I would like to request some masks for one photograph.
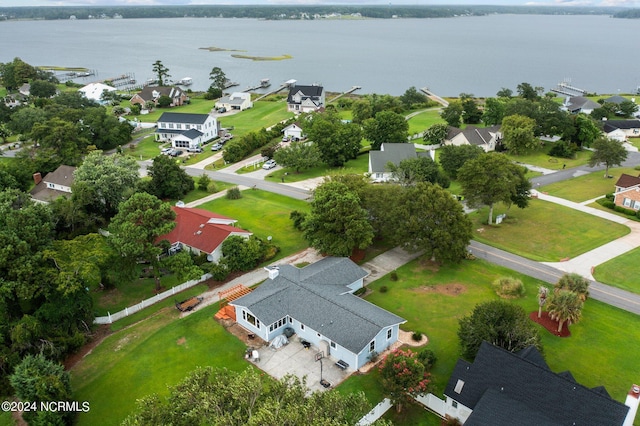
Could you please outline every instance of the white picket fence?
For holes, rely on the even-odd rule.
[[[140,311],[145,308],[174,295],[182,291],[192,287],[212,277],[211,274],[205,274],[198,279],[189,281],[158,294],[135,305],[126,308],[113,314],[109,313],[107,316],[97,317],[93,320],[95,324],[110,324],[118,320]]]
[[[385,398],[372,409],[372,410],[359,420],[356,426],[367,426],[372,424],[381,417],[393,406],[389,398]]]
[[[419,395],[414,398],[416,401],[420,403],[435,414],[442,418],[445,418],[446,409],[446,405],[445,401],[430,393],[426,395]],[[379,403],[368,413],[359,420],[356,426],[368,426],[372,424],[386,413],[393,405],[391,401],[387,398],[385,398]]]

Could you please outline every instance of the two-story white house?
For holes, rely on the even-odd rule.
[[[319,348],[332,359],[348,364],[350,369],[358,369],[365,365],[374,352],[379,354],[398,340],[399,324],[405,323],[404,319],[352,294],[356,290],[363,287],[363,279],[369,273],[347,258],[328,257],[301,269],[291,265],[283,265],[269,269],[269,278],[252,292],[229,303],[234,307],[237,323],[267,342],[282,334],[285,328],[291,328],[302,339]]]
[[[157,121],[157,128],[155,134],[156,141],[161,142],[171,142],[174,148],[183,148],[189,150],[196,150],[201,147],[204,143],[217,137],[220,130],[219,123],[213,115],[205,114],[195,114],[164,112]]]
[[[325,92],[323,87],[318,85],[294,85],[290,87],[287,102],[287,109],[289,112],[304,113],[316,111],[325,107]]]
[[[228,111],[233,110],[237,110],[242,111],[253,107],[253,103],[251,100],[251,94],[243,92],[235,92],[228,96],[225,96],[216,101],[215,106],[216,109],[224,108]]]

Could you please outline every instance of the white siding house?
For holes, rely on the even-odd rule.
[[[199,148],[206,142],[218,137],[219,130],[219,124],[214,116],[207,114],[190,114],[166,112],[161,115],[157,122],[157,128],[155,134],[156,141],[161,142],[171,142],[174,148],[185,148],[189,150],[193,150]]]
[[[251,293],[231,302],[236,311],[236,320],[243,327],[266,341],[270,341],[282,334],[284,329],[289,327],[302,339],[324,350],[325,354],[334,360],[346,362],[351,369],[358,369],[368,362],[373,352],[380,353],[397,341],[399,327],[405,320],[352,294],[358,288],[363,287],[363,279],[368,273],[347,258],[328,257],[300,269],[290,265],[284,265],[271,269],[267,280]]]
[[[303,113],[317,111],[325,106],[325,92],[323,87],[318,85],[313,85],[309,86],[305,85],[292,85],[289,90],[289,94],[287,100],[288,111],[296,113]]]
[[[242,111],[253,107],[253,103],[251,100],[251,94],[242,92],[235,92],[230,95],[220,98],[215,104],[215,109],[224,108],[228,111],[233,110],[238,110]]]

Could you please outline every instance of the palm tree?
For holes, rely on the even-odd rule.
[[[538,318],[541,318],[542,310],[543,306],[546,304],[548,293],[548,288],[543,286],[540,286],[538,296],[539,303]]]
[[[549,302],[549,307],[548,311],[551,318],[559,322],[558,333],[560,333],[565,322],[568,322],[569,325],[576,322],[580,319],[583,303],[579,294],[565,289],[558,289]]]
[[[590,283],[587,279],[580,275],[576,273],[571,273],[569,274],[564,274],[559,280],[555,287],[556,292],[562,289],[571,291],[578,294],[580,298],[583,302],[588,298],[589,294],[588,288]]]

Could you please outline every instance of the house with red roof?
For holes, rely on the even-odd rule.
[[[634,210],[640,210],[640,176],[637,177],[623,173],[618,180],[615,185],[614,201],[615,205]]]
[[[253,233],[233,226],[238,221],[203,209],[172,206],[173,210],[176,214],[176,226],[172,231],[159,237],[158,241],[167,240],[171,243],[170,253],[174,253],[182,249],[187,249],[196,254],[206,253],[209,262],[217,262],[222,256],[222,244],[228,237],[236,235],[247,238]]]

